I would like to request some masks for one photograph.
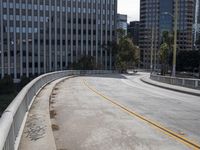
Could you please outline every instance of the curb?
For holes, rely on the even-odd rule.
[[[157,83],[153,83],[148,81],[144,78],[140,78],[141,81],[148,84],[162,88],[169,90],[174,91],[181,93],[187,94],[200,97],[200,91],[199,93],[193,92],[182,90],[175,88],[171,88],[166,86],[155,84]]]

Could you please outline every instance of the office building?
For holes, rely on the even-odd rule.
[[[83,56],[93,56],[98,64],[100,64],[101,69],[112,69],[112,53],[103,49],[102,45],[110,42],[114,40],[116,27],[117,5],[117,0],[15,0],[11,1],[5,0],[1,0],[0,3],[0,76],[3,77],[7,74],[12,76],[14,79],[18,79],[22,76],[28,76],[26,77],[34,76],[53,71],[68,69],[70,65],[78,61]]]
[[[159,50],[162,40],[162,36],[164,31],[168,31],[171,35],[173,35],[174,27],[174,16],[175,4],[175,0],[141,0],[140,7],[140,39],[139,43],[141,51],[141,67],[145,68],[146,69],[150,69],[152,64],[155,70],[159,68]],[[177,47],[177,51],[190,50],[192,50],[192,30],[194,15],[193,17],[194,4],[194,0],[178,0],[178,30]]]
[[[127,28],[128,34],[128,36],[130,36],[132,40],[135,45],[139,46],[139,32],[140,22],[138,21],[131,21],[128,25],[128,30]]]
[[[121,29],[125,31],[125,35],[127,35],[127,15],[121,14],[117,14],[117,29]]]
[[[195,3],[194,16],[195,17],[193,27],[193,46],[194,50],[199,50],[200,46],[200,43],[198,43],[200,40],[200,2],[199,0],[195,0]]]

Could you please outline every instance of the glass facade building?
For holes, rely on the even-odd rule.
[[[140,26],[140,22],[138,21],[134,21],[130,22],[130,24],[128,26],[128,36],[130,36],[132,40],[135,45],[139,46],[139,31],[140,27],[138,26]]]
[[[160,0],[160,21],[159,19],[160,33],[164,32],[162,31],[167,31],[172,32],[173,30],[173,16],[172,18],[173,10],[173,0],[168,0],[166,1]]]
[[[163,32],[167,31],[172,35],[173,35],[174,27],[174,18],[175,0],[141,0],[140,7],[140,37],[139,44],[141,51],[141,67],[146,69],[150,69],[151,67],[151,53],[153,53],[153,62],[154,69],[159,68],[159,49],[161,44]],[[179,51],[188,50],[192,50],[192,31],[193,21],[194,17],[193,12],[195,8],[194,4],[194,0],[178,0],[178,27],[177,50]],[[152,51],[153,48],[153,52]]]
[[[125,31],[125,35],[127,35],[127,15],[123,14],[117,14],[117,29],[121,29]]]
[[[66,69],[68,69],[70,65],[78,61],[83,56],[93,56],[98,64],[102,65],[102,69],[112,69],[112,56],[111,52],[105,51],[102,47],[103,44],[107,44],[115,39],[116,20],[117,10],[117,0],[12,0],[14,1],[6,0],[1,0],[0,3],[0,74],[2,78],[6,74],[11,75],[14,79],[18,79],[22,76],[36,76],[44,73]]]

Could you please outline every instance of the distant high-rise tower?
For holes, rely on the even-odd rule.
[[[132,39],[134,44],[138,46],[139,44],[139,28],[140,22],[138,21],[131,21],[129,25],[128,26],[128,37],[129,35]]]
[[[117,14],[117,29],[120,29],[124,30],[124,31],[127,36],[127,15],[123,14]]]
[[[164,31],[168,31],[171,35],[173,35],[174,27],[174,18],[175,0],[141,0],[140,7],[140,40],[139,44],[141,51],[141,67],[145,68],[146,69],[150,69],[151,67],[151,62],[152,62],[155,69],[159,67],[159,55],[158,57],[160,45],[162,41],[162,36]],[[192,28],[194,16],[193,17],[194,4],[194,0],[178,0],[178,28],[177,49],[178,51],[187,50],[192,50]],[[153,60],[150,59],[152,58]]]

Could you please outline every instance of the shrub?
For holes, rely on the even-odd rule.
[[[0,94],[11,94],[15,92],[16,90],[15,85],[11,76],[7,75],[2,79],[0,81]]]

